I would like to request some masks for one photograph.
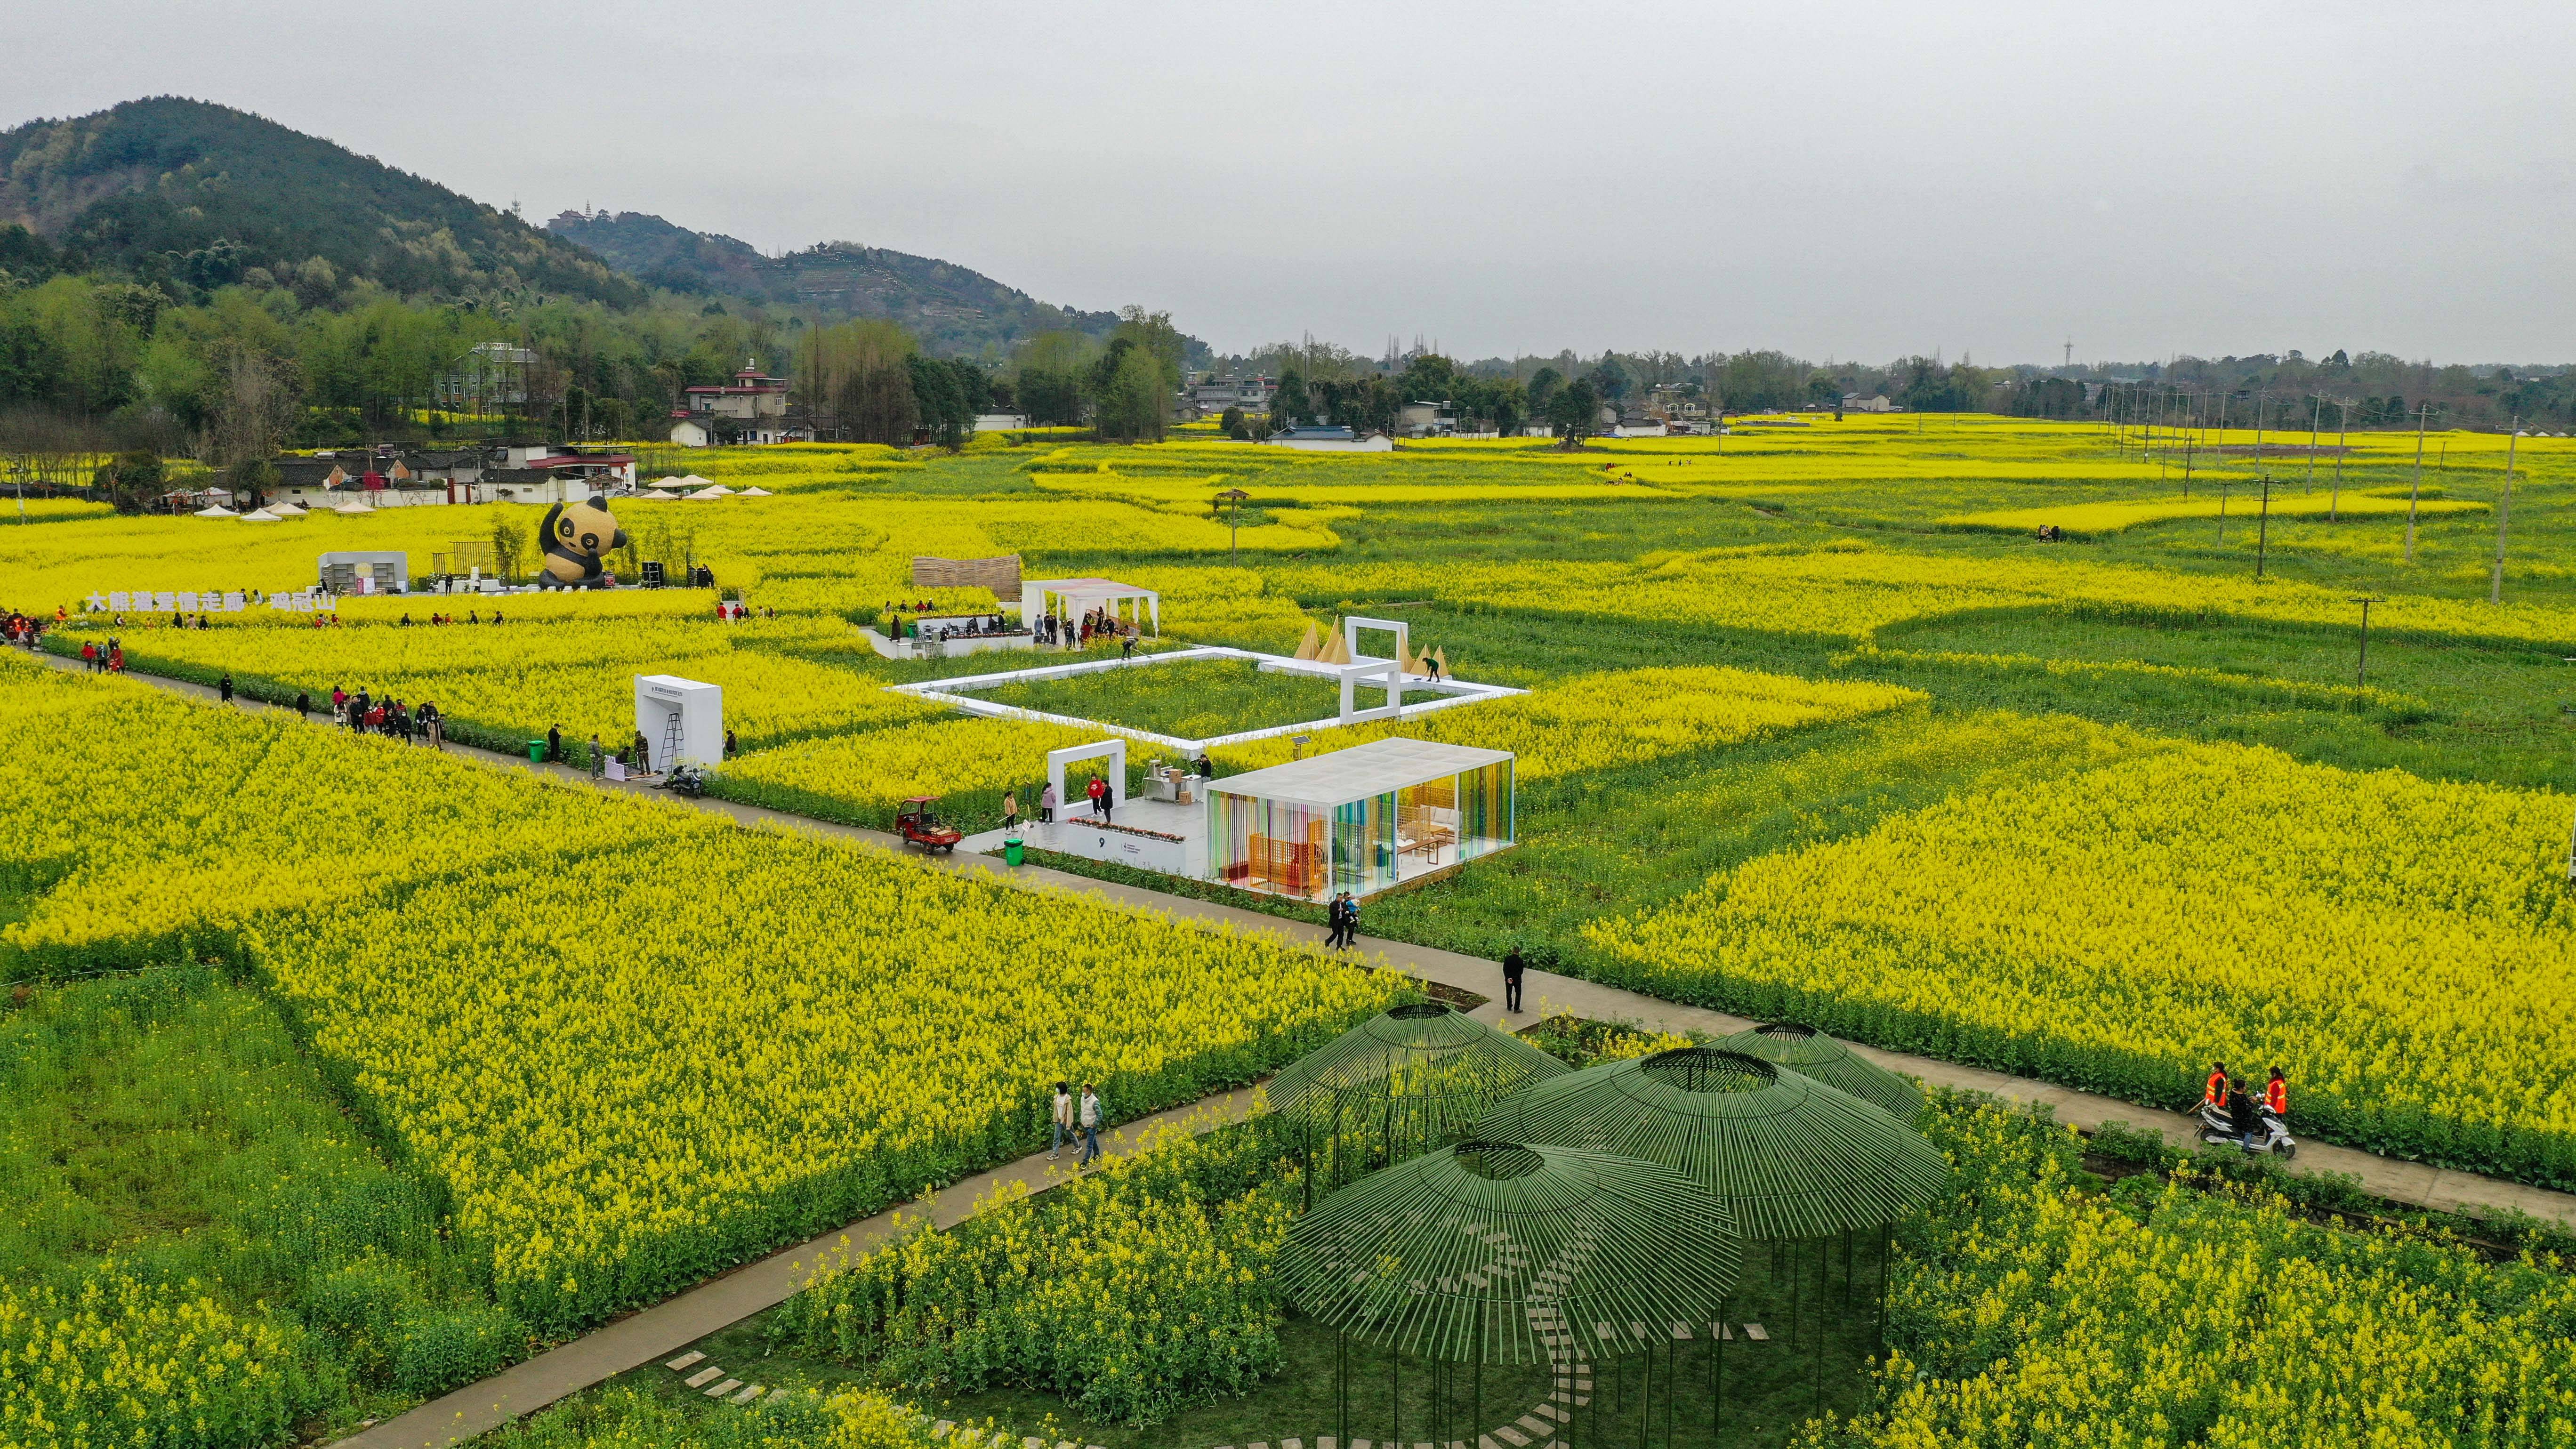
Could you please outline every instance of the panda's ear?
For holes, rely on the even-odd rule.
[[[628,546],[629,538],[621,528],[616,531],[610,546],[612,548],[622,548]]]

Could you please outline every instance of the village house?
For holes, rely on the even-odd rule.
[[[748,360],[728,384],[691,385],[683,390],[683,404],[671,413],[670,442],[682,447],[705,447],[722,442],[764,444],[811,439],[812,428],[788,417],[788,383],[758,370],[755,360]]]

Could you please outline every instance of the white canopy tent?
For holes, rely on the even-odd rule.
[[[657,487],[640,496],[646,499],[669,501],[681,496],[663,488]]]
[[[745,497],[761,497],[772,496],[769,491],[754,486],[741,491],[738,496]]]
[[[233,518],[241,516],[217,503],[196,511],[193,516],[209,518]]]
[[[263,508],[240,515],[242,521],[249,522],[270,522],[281,521],[279,516]]]
[[[344,515],[369,515],[375,510],[366,504],[353,500],[336,506],[331,511]]]
[[[1062,618],[1074,620],[1096,608],[1143,625],[1150,616],[1151,632],[1159,639],[1159,592],[1098,577],[1023,580],[1019,609],[1024,626],[1050,610],[1049,598],[1059,601],[1052,611]],[[1120,614],[1120,604],[1128,605],[1126,615]]]

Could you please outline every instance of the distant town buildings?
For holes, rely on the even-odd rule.
[[[1842,397],[1842,411],[1847,412],[1887,413],[1896,410],[1888,398],[1883,395],[1862,396],[1856,393],[1844,393]]]
[[[397,507],[491,502],[574,503],[634,485],[635,458],[617,449],[538,445],[447,451],[407,450],[384,444],[372,449],[344,449],[276,460],[279,478],[275,499],[307,507]]]

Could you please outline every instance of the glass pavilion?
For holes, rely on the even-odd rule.
[[[1363,898],[1426,875],[1442,874],[1514,843],[1514,756],[1509,752],[1410,739],[1384,739],[1209,783],[1209,866],[1212,878],[1249,890],[1321,902],[1344,890]]]

